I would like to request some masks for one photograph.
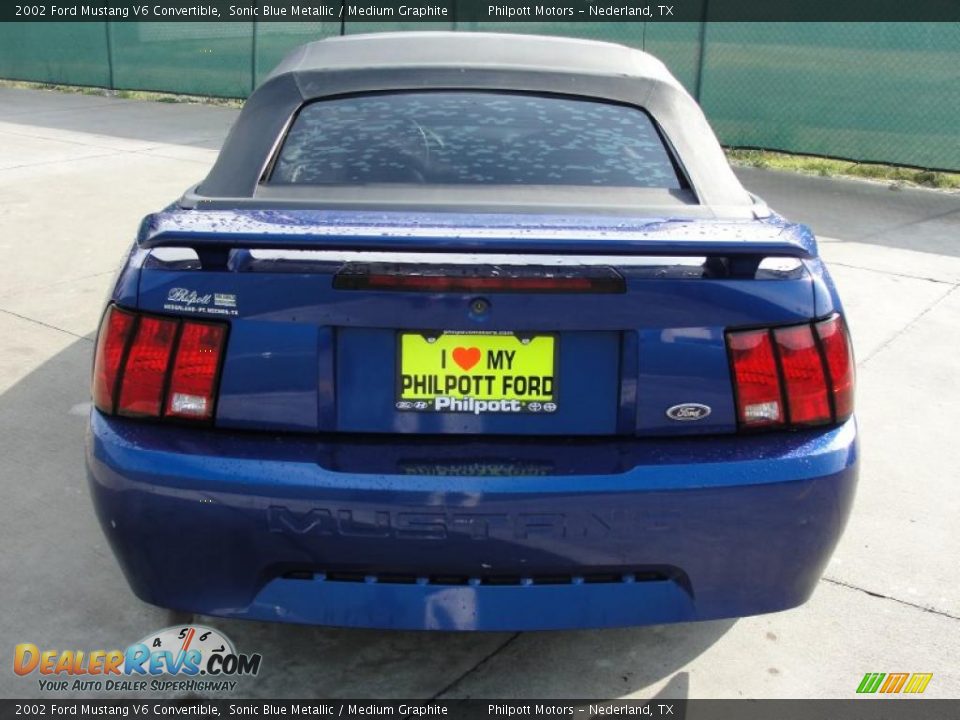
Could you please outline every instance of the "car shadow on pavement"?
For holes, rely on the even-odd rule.
[[[683,669],[733,627],[734,620],[611,630],[522,633],[407,632],[329,628],[239,621],[197,616],[195,622],[214,626],[231,638],[239,652],[263,654],[260,675],[241,679],[229,696],[269,698],[615,698],[644,690],[663,698],[685,697],[689,681]],[[69,344],[0,394],[0,469],[5,499],[0,505],[0,577],[4,577],[5,612],[0,618],[0,635],[8,647],[25,641],[49,648],[103,649],[123,648],[152,632],[184,619],[141,602],[131,593],[97,523],[88,494],[83,458],[92,344],[90,337]],[[7,697],[43,697],[36,677],[0,673],[0,695]],[[11,339],[4,350],[6,374],[32,351]],[[77,692],[77,696],[111,695]]]

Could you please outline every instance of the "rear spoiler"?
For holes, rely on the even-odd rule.
[[[816,240],[807,226],[787,223],[775,215],[762,220],[638,219],[615,217],[578,217],[433,213],[427,214],[289,210],[242,210],[220,211],[172,209],[145,217],[136,241],[140,248],[179,247],[195,249],[204,268],[226,267],[230,251],[258,249],[420,252],[444,252],[607,255],[701,256],[742,261],[749,266],[767,257],[814,258],[817,254]]]

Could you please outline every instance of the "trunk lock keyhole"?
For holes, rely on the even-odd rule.
[[[484,320],[488,314],[490,309],[490,302],[484,298],[473,298],[469,304],[469,316],[475,320]]]

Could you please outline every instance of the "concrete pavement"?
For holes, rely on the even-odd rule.
[[[956,230],[960,217],[960,201],[956,193],[936,192],[921,188],[902,187],[850,178],[826,178],[745,167],[736,170],[743,183],[786,217],[807,222],[819,236],[838,237],[845,240],[958,257],[960,253]]]
[[[960,475],[960,444],[955,439],[960,400],[957,324],[960,311],[960,195],[924,191],[894,192],[868,184],[748,170],[744,181],[772,205],[824,232],[823,249],[848,307],[858,360],[858,413],[863,431],[861,487],[847,531],[812,600],[796,610],[759,618],[621,630],[515,634],[436,634],[343,630],[199,619],[225,631],[242,651],[263,653],[263,672],[237,689],[239,696],[302,697],[851,697],[864,672],[934,672],[926,696],[960,698],[960,562]],[[236,111],[214,107],[152,103],[0,87],[0,283],[0,572],[4,614],[0,615],[0,697],[42,696],[35,678],[19,679],[10,670],[10,654],[18,641],[59,648],[121,647],[168,623],[167,613],[138,602],[130,593],[92,515],[81,464],[93,332],[114,271],[143,214],[166,204],[204,175]]]

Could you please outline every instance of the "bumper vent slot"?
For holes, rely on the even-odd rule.
[[[664,572],[644,570],[631,572],[553,573],[523,575],[517,574],[490,574],[478,575],[445,573],[441,574],[385,573],[374,573],[359,571],[340,570],[321,572],[297,570],[285,573],[282,577],[286,579],[331,582],[398,584],[442,586],[501,586],[609,584],[661,581],[671,579],[670,575]]]

